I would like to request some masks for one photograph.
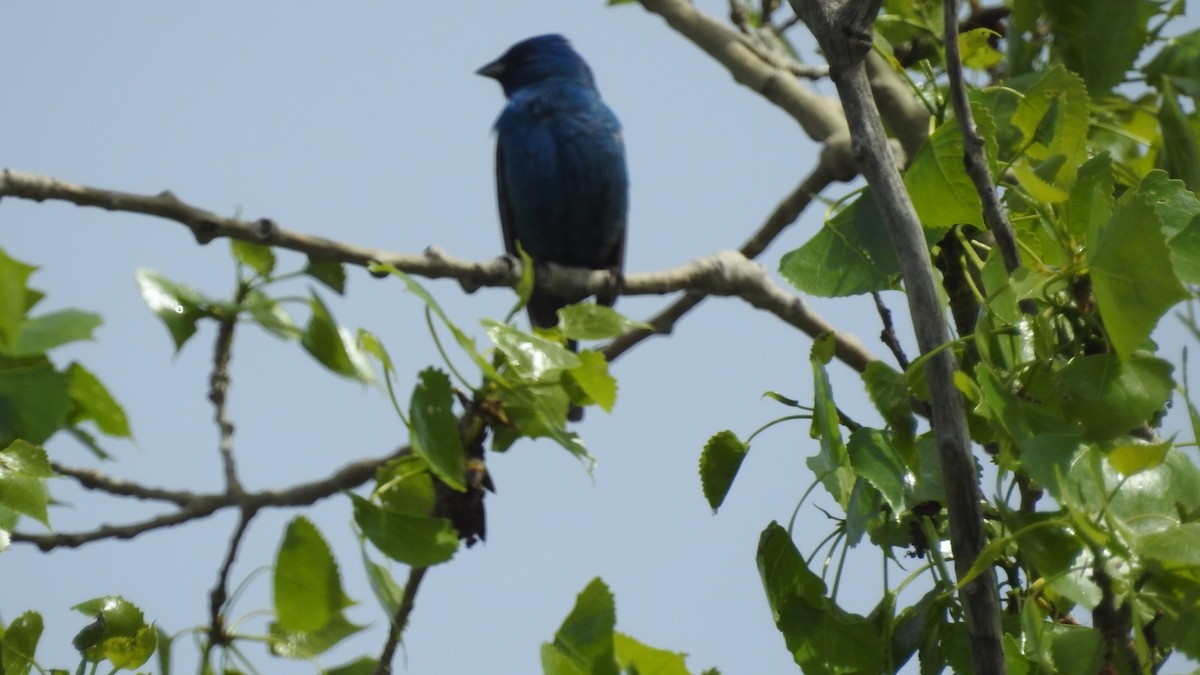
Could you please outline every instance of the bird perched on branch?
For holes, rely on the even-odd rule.
[[[496,60],[480,68],[476,73],[499,81],[508,100],[494,127],[497,134],[496,169],[498,203],[506,250],[515,256],[518,242],[535,262],[552,262],[560,265],[619,271],[623,269],[629,184],[619,121],[601,99],[589,66],[561,35],[541,35],[517,43]],[[551,327],[557,324],[557,309],[583,300],[585,296],[560,295],[536,289],[526,308],[535,327]],[[611,307],[616,296],[599,296],[597,302]],[[579,419],[581,411],[572,407],[571,419]]]

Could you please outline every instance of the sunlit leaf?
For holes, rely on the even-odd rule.
[[[565,375],[587,396],[588,402],[594,403],[607,412],[611,412],[617,398],[617,382],[609,372],[608,363],[603,354],[590,350],[583,350],[577,355],[581,365],[568,370]]]
[[[612,308],[594,303],[578,303],[558,309],[559,327],[565,338],[579,340],[599,340],[611,338],[633,329],[654,330],[650,325],[624,316]]]
[[[348,329],[337,324],[326,306],[319,296],[313,293],[310,300],[311,317],[301,341],[305,349],[325,367],[337,374],[364,382],[374,382],[374,374],[366,357],[359,347],[353,333]]]
[[[650,647],[631,637],[619,632],[614,632],[613,638],[617,662],[624,672],[635,672],[639,675],[691,675],[686,667],[686,654]]]
[[[77,424],[85,420],[92,420],[101,432],[113,437],[127,437],[131,435],[129,424],[125,411],[96,376],[78,363],[73,363],[67,368],[68,391],[72,404],[71,424]]]
[[[15,345],[10,353],[14,355],[32,355],[39,354],[59,346],[73,342],[93,339],[93,332],[103,322],[99,315],[79,310],[68,309],[42,315],[28,320],[22,325]]]
[[[733,432],[726,430],[713,435],[707,442],[700,456],[700,475],[704,496],[715,514],[718,510],[727,494],[749,449],[749,445],[741,441]]]
[[[196,331],[196,325],[198,320],[209,314],[214,303],[192,288],[170,280],[153,270],[142,268],[137,270],[135,277],[140,293],[149,308],[163,321],[171,335],[177,352]]]
[[[578,356],[558,342],[524,332],[510,326],[491,319],[481,320],[489,337],[506,358],[507,363],[522,377],[534,381],[540,381],[549,376],[556,376],[564,370],[579,367],[581,363]]]
[[[0,353],[6,353],[16,345],[27,309],[26,304],[28,290],[26,285],[29,277],[37,268],[9,257],[2,247],[0,249]]]
[[[411,423],[410,442],[414,451],[443,482],[460,491],[465,490],[464,475],[466,468],[466,456],[458,429],[458,421],[453,411],[454,398],[448,375],[436,369],[428,368],[421,371],[412,395],[409,412]]]
[[[276,263],[276,259],[273,250],[268,246],[231,238],[230,243],[233,256],[236,261],[251,268],[265,279],[270,277]]]
[[[289,633],[313,633],[324,627],[352,603],[342,590],[338,566],[328,545],[315,526],[305,517],[296,517],[289,523],[276,555],[273,580],[273,600],[276,619],[282,630]]]
[[[365,535],[379,551],[389,558],[415,567],[439,564],[452,558],[458,547],[458,533],[447,519],[407,515],[389,510],[376,505],[367,500],[352,494],[355,521]]]
[[[79,632],[73,640],[73,645],[91,661],[109,660],[116,668],[136,669],[146,662],[154,652],[158,641],[153,627],[146,624],[142,612],[137,606],[120,596],[102,596],[71,607],[95,620]]]
[[[34,658],[37,646],[43,631],[43,621],[41,615],[34,611],[27,611],[11,621],[4,629],[0,641],[0,671],[7,675],[29,675],[35,663]]]
[[[1104,440],[1126,434],[1163,409],[1173,390],[1172,366],[1163,360],[1142,356],[1135,356],[1123,361],[1114,354],[1101,354],[1090,356],[1078,357],[1057,373],[1056,379],[1066,396],[1066,409],[1072,418],[1080,421],[1088,438],[1095,440]]]
[[[272,654],[287,658],[309,660],[325,652],[346,638],[363,630],[365,626],[355,625],[339,613],[333,616],[330,621],[317,631],[309,633],[284,631],[277,623],[272,622],[269,627],[271,642],[270,646]]]
[[[601,579],[595,578],[578,596],[574,607],[554,636],[553,642],[542,644],[542,671],[547,675],[571,675],[578,673],[597,675],[619,675],[614,643],[615,615],[615,602],[611,592]]]

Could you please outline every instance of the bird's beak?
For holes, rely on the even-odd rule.
[[[498,80],[501,78],[507,69],[505,65],[498,60],[489,63],[483,66],[476,71],[476,74],[486,77]]]

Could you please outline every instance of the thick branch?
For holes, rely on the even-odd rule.
[[[830,64],[832,76],[845,109],[860,166],[879,203],[897,251],[919,347],[923,354],[930,354],[926,367],[932,406],[932,422],[942,463],[957,577],[964,578],[986,542],[975,462],[971,453],[963,400],[952,379],[957,368],[952,351],[942,348],[950,337],[941,311],[933,269],[921,225],[898,171],[862,63],[870,48],[873,22],[881,1],[791,0],[793,7],[816,36]],[[1004,673],[1005,665],[1000,639],[999,605],[995,575],[990,568],[960,589],[975,672],[979,674]]]
[[[659,15],[673,28],[728,69],[734,80],[766,98],[792,116],[813,140],[823,142],[836,135],[845,134],[846,124],[837,100],[814,92],[805,87],[794,75],[762,58],[748,42],[748,37],[700,11],[688,0],[641,0],[641,4],[649,11]]]

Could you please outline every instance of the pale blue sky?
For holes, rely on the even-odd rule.
[[[502,252],[494,200],[491,125],[504,100],[497,85],[472,73],[520,38],[548,31],[565,33],[593,66],[602,94],[624,123],[632,184],[627,268],[636,272],[666,268],[740,243],[812,167],[816,150],[791,119],[733,81],[721,67],[640,7],[545,0],[497,3],[7,3],[0,7],[0,60],[7,65],[0,94],[2,166],[130,192],[174,191],[183,200],[219,213],[272,218],[284,227],[354,243],[413,253],[434,243],[459,257],[485,260]],[[526,442],[488,460],[499,490],[487,500],[489,541],[430,571],[421,590],[400,664],[413,673],[539,673],[538,655],[589,580],[601,575],[617,596],[618,629],[656,647],[688,652],[693,672],[717,665],[725,674],[791,672],[796,668],[770,618],[753,559],[759,534],[771,519],[786,521],[811,477],[803,461],[816,450],[804,423],[785,425],[759,437],[720,515],[710,515],[697,479],[698,454],[708,436],[727,427],[742,436],[788,410],[759,396],[767,389],[810,400],[809,339],[736,299],[709,299],[669,336],[646,342],[614,364],[621,392],[613,415],[591,411],[579,430],[599,462],[593,478],[556,445]],[[105,316],[96,340],[57,353],[60,365],[78,358],[105,381],[130,414],[137,442],[109,444],[119,460],[101,468],[111,474],[165,487],[219,490],[216,431],[205,396],[214,330],[206,325],[179,355],[134,289],[134,270],[147,266],[218,297],[232,288],[227,242],[198,247],[182,226],[144,217],[7,199],[0,207],[0,245],[16,258],[41,266],[31,283],[49,293],[42,310],[76,306]],[[230,404],[242,481],[253,490],[319,478],[356,457],[380,455],[407,440],[383,393],[329,375],[299,349],[247,328],[234,347]],[[88,621],[68,606],[102,594],[124,594],[169,632],[200,625],[235,516],[226,513],[172,530],[45,555],[21,544],[0,555],[0,616],[7,622],[30,607],[43,612],[48,626],[39,652],[43,666],[74,667],[70,638]],[[320,290],[339,321],[383,336],[409,391],[416,371],[437,362],[418,303],[400,287],[351,269],[346,299]],[[355,606],[349,618],[373,626],[321,661],[329,667],[380,649],[386,622],[365,583],[346,498],[333,498],[306,512],[333,546]],[[57,530],[72,531],[144,518],[152,507],[87,495],[60,479],[52,491],[67,504],[51,513]],[[511,292],[487,289],[465,297],[453,282],[427,284],[459,324],[482,339],[477,319],[505,313]],[[236,584],[271,562],[290,511],[275,510],[257,518],[231,576]],[[851,553],[841,599],[850,610],[867,613],[879,596],[880,556],[866,548]],[[860,298],[813,305],[883,357],[873,304]],[[849,369],[834,365],[837,400],[862,423],[875,418]],[[769,267],[812,234],[824,212],[817,205],[761,259]],[[807,553],[834,525],[806,506],[797,543]],[[269,576],[257,576],[230,618],[269,606]],[[91,456],[67,438],[50,442],[52,457],[66,464],[89,465]],[[268,657],[261,646],[243,646],[263,672],[309,672]],[[634,317],[650,316],[666,299],[626,298],[618,308]],[[185,637],[173,652],[181,672],[191,672],[196,652]],[[726,2],[707,0],[700,7],[723,16]],[[301,257],[284,253],[281,269],[302,265]],[[810,502],[828,508],[833,501],[818,492]],[[902,317],[902,297],[887,298]]]

